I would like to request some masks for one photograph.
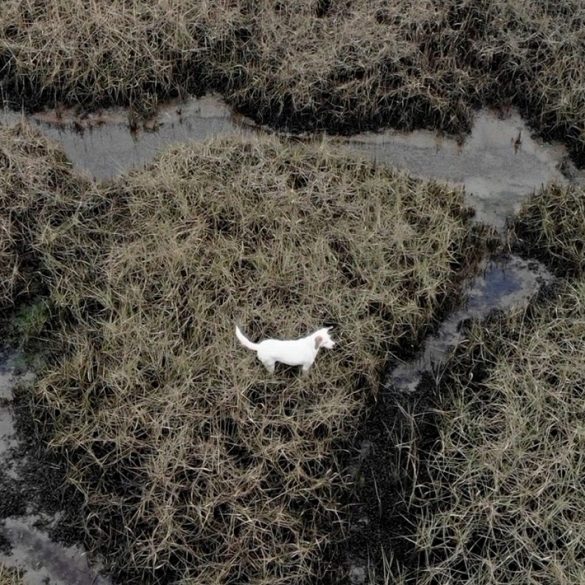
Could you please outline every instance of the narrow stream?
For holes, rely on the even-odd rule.
[[[516,112],[483,111],[478,114],[471,134],[462,143],[427,131],[370,133],[347,138],[317,137],[382,164],[404,169],[417,177],[438,179],[466,188],[467,203],[476,210],[476,219],[502,230],[507,219],[517,211],[523,200],[542,185],[552,181],[563,183],[580,175],[570,166],[565,148],[558,144],[547,144],[532,138],[530,131]],[[243,134],[250,137],[262,131],[247,120],[233,114],[216,96],[171,103],[161,108],[156,119],[131,129],[127,110],[113,109],[88,115],[71,110],[55,110],[26,117],[46,135],[61,145],[74,165],[98,180],[105,180],[148,163],[163,149],[172,143],[204,140],[213,136]],[[488,262],[483,271],[468,284],[463,305],[443,321],[436,335],[428,338],[420,355],[410,362],[399,365],[389,375],[385,383],[403,391],[413,391],[426,370],[438,375],[449,350],[462,340],[461,323],[470,318],[483,318],[492,310],[524,305],[551,276],[539,263],[510,256]],[[0,563],[25,568],[28,585],[109,584],[88,562],[84,552],[78,547],[69,548],[52,541],[47,532],[58,517],[45,517],[39,526],[39,515],[26,513],[0,519]],[[0,353],[0,481],[2,471],[16,481],[21,463],[13,457],[17,446],[12,409],[12,389],[16,383],[31,381],[31,375],[21,364],[21,356],[14,352]],[[0,123],[12,124],[21,120],[21,113],[0,111]],[[11,546],[2,548],[2,538]]]

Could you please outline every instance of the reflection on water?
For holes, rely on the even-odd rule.
[[[559,168],[567,167],[567,151],[561,144],[548,144],[532,138],[530,131],[517,112],[511,110],[506,115],[486,109],[477,114],[471,134],[461,142],[430,131],[366,133],[347,138],[324,138],[337,145],[380,163],[406,170],[417,177],[434,178],[466,187],[469,205],[476,209],[478,220],[502,229],[507,218],[517,211],[523,199],[549,181],[566,182]],[[149,162],[169,144],[193,141],[201,141],[216,136],[237,134],[250,136],[264,131],[248,120],[237,116],[216,96],[211,95],[198,99],[192,98],[182,102],[173,102],[161,107],[156,118],[134,126],[126,109],[114,108],[90,114],[78,114],[73,110],[53,110],[26,117],[47,136],[61,144],[73,164],[98,179],[108,179]],[[20,113],[0,111],[0,122],[15,123],[20,119]]]
[[[398,390],[411,391],[415,390],[424,372],[432,371],[437,374],[446,360],[449,351],[465,338],[460,330],[462,323],[470,319],[483,319],[493,310],[504,310],[525,306],[530,298],[534,296],[542,285],[552,281],[552,275],[538,262],[524,260],[516,256],[510,256],[489,262],[483,273],[475,277],[468,286],[463,306],[445,319],[441,324],[437,334],[429,337],[426,341],[422,353],[413,360],[400,365],[391,372],[386,383]]]
[[[566,148],[559,144],[548,144],[531,137],[531,132],[517,112],[511,111],[504,116],[490,110],[483,110],[476,115],[472,131],[461,144],[452,138],[441,137],[430,131],[371,133],[352,137],[349,141],[352,149],[378,162],[407,170],[413,175],[424,178],[433,178],[464,186],[467,194],[467,203],[476,210],[476,220],[502,229],[506,219],[518,211],[523,200],[535,190],[552,181],[562,183],[566,181],[558,168],[567,158]]]
[[[0,550],[0,564],[12,567],[19,567],[25,571],[25,584],[30,585],[108,585],[110,580],[98,575],[95,568],[90,566],[86,553],[80,547],[66,547],[52,540],[48,532],[58,519],[58,515],[36,514],[27,513],[23,516],[21,510],[15,510],[15,515],[0,519],[0,540],[6,539],[10,545],[10,551]],[[16,437],[14,414],[12,410],[13,389],[19,384],[31,382],[35,377],[23,365],[22,357],[18,352],[0,350],[0,489],[23,490],[25,499],[29,493],[22,484],[24,480],[22,470],[27,461],[18,450],[19,442]],[[31,506],[34,502],[26,501],[27,507]],[[0,499],[6,495],[0,492]]]
[[[194,98],[182,103],[171,103],[160,108],[156,118],[134,127],[130,120],[128,111],[120,108],[114,108],[90,114],[76,115],[75,110],[51,111],[26,116],[28,120],[48,137],[61,144],[66,154],[76,167],[84,170],[96,179],[104,180],[112,178],[130,169],[142,166],[152,161],[157,154],[170,144],[192,141],[201,141],[216,136],[249,132],[236,124],[228,107],[216,97],[208,96],[200,99]],[[5,111],[0,120],[6,123],[16,123],[21,117],[19,113]]]

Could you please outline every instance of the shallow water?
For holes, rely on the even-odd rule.
[[[386,381],[386,385],[402,391],[414,391],[419,383],[424,372],[431,372],[438,378],[450,351],[465,338],[460,326],[469,319],[481,319],[487,317],[489,313],[495,310],[506,310],[526,306],[529,300],[545,284],[552,282],[553,277],[543,265],[535,261],[527,261],[513,255],[490,261],[481,274],[473,278],[467,286],[462,307],[447,316],[441,324],[437,333],[426,339],[422,352],[412,360],[401,364],[391,371]]]
[[[88,561],[86,555],[80,547],[64,547],[52,541],[45,532],[34,527],[33,524],[39,520],[46,521],[46,519],[31,515],[17,518],[9,518],[4,522],[3,531],[11,543],[12,547],[10,556],[0,554],[0,562],[9,566],[26,566],[25,582],[29,585],[45,585],[49,583],[53,585],[108,585],[111,580],[97,574],[92,568]]]
[[[24,579],[27,585],[107,585],[111,582],[97,573],[96,568],[91,566],[85,552],[79,547],[68,547],[55,542],[51,538],[48,532],[58,519],[58,514],[31,513],[37,502],[28,502],[28,509],[25,515],[10,516],[0,520],[0,536],[6,539],[11,547],[9,552],[0,552],[0,564],[12,567],[19,567],[25,571]],[[15,486],[22,481],[22,468],[27,462],[17,450],[19,444],[16,435],[15,423],[12,407],[13,389],[19,384],[32,382],[35,376],[23,366],[22,356],[17,351],[0,351],[0,395],[3,399],[0,403],[0,473],[4,473],[8,481],[13,481]]]
[[[392,131],[376,134],[371,133],[352,137],[350,143],[352,149],[380,163],[404,169],[415,176],[426,178],[433,178],[466,187],[466,203],[476,210],[476,219],[500,229],[504,227],[506,219],[518,211],[523,200],[534,191],[552,181],[562,183],[567,180],[558,167],[569,164],[565,147],[560,144],[549,144],[531,137],[531,132],[517,112],[513,110],[504,113],[485,109],[476,115],[471,134],[461,143],[452,138],[442,137],[431,131],[417,131],[408,134]]]
[[[87,115],[77,115],[73,109],[58,111],[54,110],[25,117],[48,137],[61,145],[68,157],[76,167],[85,171],[91,176],[100,180],[110,179],[130,169],[140,167],[152,161],[158,153],[170,144],[204,140],[210,137],[250,132],[235,122],[235,118],[227,106],[213,95],[197,99],[191,99],[182,103],[174,102],[161,107],[156,117],[131,130],[128,111],[121,108],[114,108]],[[0,122],[13,124],[21,120],[21,114],[4,110],[0,115]]]
[[[517,211],[522,201],[536,189],[550,181],[565,182],[566,178],[559,169],[570,167],[567,151],[561,144],[549,144],[533,138],[530,130],[516,111],[498,112],[486,109],[477,114],[471,134],[461,142],[430,131],[421,130],[408,133],[393,131],[361,134],[346,138],[325,138],[337,145],[380,163],[406,170],[417,177],[438,179],[466,187],[468,204],[476,209],[476,219],[502,229],[507,218]],[[204,140],[211,137],[237,134],[250,136],[264,131],[245,118],[236,115],[216,96],[210,95],[202,98],[170,103],[162,107],[153,119],[131,128],[128,110],[114,108],[90,114],[79,114],[74,110],[53,110],[26,117],[47,136],[60,144],[74,165],[98,179],[109,179],[131,169],[145,165],[169,144]],[[22,117],[19,113],[4,110],[0,115],[0,122],[15,123]]]

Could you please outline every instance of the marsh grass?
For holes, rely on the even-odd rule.
[[[423,555],[425,568],[417,575],[416,583],[497,583],[518,584],[555,582],[578,585],[584,579],[582,542],[585,537],[585,490],[582,480],[585,470],[584,399],[585,377],[582,357],[585,351],[585,284],[582,280],[557,289],[548,300],[535,305],[528,310],[494,318],[487,324],[476,324],[470,329],[468,344],[453,357],[447,378],[443,382],[439,407],[441,415],[439,446],[430,455],[427,463],[429,478],[419,492],[418,505],[422,508],[415,543]]]
[[[1,564],[0,565],[0,585],[23,585],[24,583],[21,573],[17,570],[8,568]]]
[[[33,241],[45,222],[59,223],[61,216],[65,216],[81,205],[86,193],[93,189],[90,183],[72,172],[71,164],[60,150],[48,142],[24,123],[11,129],[0,125],[0,309],[12,308],[20,299],[34,294],[40,285],[38,253],[33,250]]]
[[[221,91],[230,103],[260,122],[300,131],[323,129],[347,133],[390,125],[407,129],[424,126],[455,133],[470,130],[473,108],[488,105],[516,105],[541,133],[567,141],[578,158],[585,152],[585,109],[583,60],[585,56],[584,5],[580,0],[545,2],[538,0],[425,0],[326,2],[303,0],[293,3],[271,1],[191,2],[184,0],[159,0],[155,2],[111,0],[88,3],[82,0],[39,2],[32,0],[6,0],[0,15],[0,77],[5,94],[35,107],[60,101],[90,107],[111,103],[128,103],[144,113],[153,112],[159,98],[214,89]]]
[[[560,276],[582,276],[585,272],[585,188],[578,186],[565,186],[551,185],[534,194],[523,206],[519,215],[512,223],[511,228],[512,242],[522,253],[538,257]]]
[[[471,224],[462,193],[335,154],[327,144],[306,146],[266,138],[250,141],[234,138],[170,149],[147,169],[98,187],[55,165],[60,156],[26,126],[7,131],[4,222],[18,212],[19,222],[10,221],[7,258],[20,269],[20,251],[28,253],[33,276],[48,296],[51,319],[44,346],[48,363],[33,391],[37,422],[43,421],[52,447],[70,462],[69,482],[85,497],[84,520],[88,543],[108,553],[112,568],[128,582],[237,583],[300,583],[323,578],[338,569],[324,562],[330,543],[343,535],[346,514],[339,503],[350,480],[345,452],[367,404],[374,396],[383,366],[397,354],[409,353],[442,311],[455,301],[460,283],[482,253],[484,234]],[[302,379],[294,369],[279,368],[273,377],[234,339],[235,322],[252,338],[301,336],[322,325],[334,325],[335,351],[321,353],[309,377]],[[17,272],[24,282],[30,273]]]
[[[561,583],[575,585],[584,581],[582,541],[585,537],[585,490],[582,480],[585,470],[584,397],[585,283],[583,277],[584,197],[581,187],[550,185],[531,197],[511,225],[512,245],[530,257],[538,257],[560,276],[574,276],[572,281],[561,281],[540,293],[525,310],[495,314],[485,321],[466,324],[466,340],[454,353],[437,382],[428,379],[415,397],[389,396],[379,401],[378,418],[395,421],[382,440],[393,446],[363,468],[366,474],[375,466],[384,511],[393,520],[405,517],[398,531],[380,535],[367,544],[370,561],[379,570],[386,564],[383,550],[375,550],[378,542],[397,553],[390,568],[406,582],[421,585],[454,583],[493,584]]]

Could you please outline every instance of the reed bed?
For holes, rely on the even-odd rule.
[[[237,583],[293,584],[329,578],[338,568],[328,564],[332,544],[342,537],[346,522],[342,501],[351,480],[346,450],[368,403],[375,395],[383,367],[396,355],[410,352],[441,313],[455,301],[461,282],[482,253],[486,234],[472,225],[461,192],[375,167],[370,163],[338,155],[327,145],[290,144],[269,137],[251,141],[235,138],[173,148],[147,168],[100,187],[63,169],[43,174],[61,156],[25,125],[7,132],[7,185],[13,185],[26,169],[27,181],[1,199],[8,217],[16,205],[22,220],[11,225],[13,265],[19,267],[23,249],[51,313],[43,341],[47,363],[30,397],[51,447],[68,459],[70,483],[85,497],[83,515],[88,544],[106,552],[113,571],[126,582]],[[332,325],[336,349],[321,353],[307,379],[293,369],[281,368],[272,376],[234,337],[236,322],[252,338],[301,336],[323,325]],[[17,163],[29,140],[38,146],[27,165]]]
[[[582,358],[585,347],[585,283],[581,280],[556,289],[548,300],[512,315],[494,318],[488,326],[477,324],[470,330],[468,343],[452,360],[439,407],[442,412],[439,443],[427,460],[428,480],[419,492],[420,517],[415,543],[424,557],[424,569],[418,573],[416,583],[524,584],[552,582],[578,585],[584,578],[582,543],[585,536],[585,491],[582,480],[585,469],[585,440],[583,429],[585,375]]]

